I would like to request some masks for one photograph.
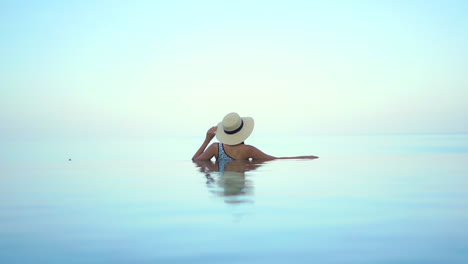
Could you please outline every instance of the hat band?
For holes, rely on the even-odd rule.
[[[244,123],[242,119],[241,120],[241,125],[239,126],[240,127],[232,131],[228,131],[224,130],[225,133],[231,135],[236,133],[240,131],[243,127]]]

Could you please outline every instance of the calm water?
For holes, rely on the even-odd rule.
[[[262,163],[237,162],[223,167],[211,162],[194,163],[189,159],[201,142],[201,138],[159,138],[147,140],[105,140],[4,142],[0,154],[0,263],[468,263],[468,134],[442,135],[325,136],[284,138],[280,140],[251,138],[250,143],[273,155],[320,155],[318,160],[281,160]]]

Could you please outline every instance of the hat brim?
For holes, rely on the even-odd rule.
[[[234,134],[226,134],[224,130],[221,122],[218,124],[216,133],[216,137],[221,143],[231,145],[236,145],[241,143],[247,139],[251,134],[253,130],[254,126],[254,122],[253,118],[249,117],[240,117],[243,121],[243,125],[242,129],[238,132]]]

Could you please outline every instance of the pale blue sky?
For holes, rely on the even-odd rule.
[[[256,118],[256,134],[306,134],[467,132],[468,64],[468,1],[319,1],[1,1],[0,6],[0,106],[0,137],[66,137],[109,136],[198,135],[232,111]]]

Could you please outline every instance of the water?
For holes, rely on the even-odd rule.
[[[261,163],[237,162],[220,170],[218,164],[206,162],[193,163],[190,158],[201,142],[202,138],[161,138],[142,140],[19,141],[2,143],[4,147],[0,152],[0,263],[313,263],[468,263],[468,135],[464,134],[434,135],[318,136],[285,138],[253,138],[248,142],[273,155],[320,155],[318,160],[279,160]]]

